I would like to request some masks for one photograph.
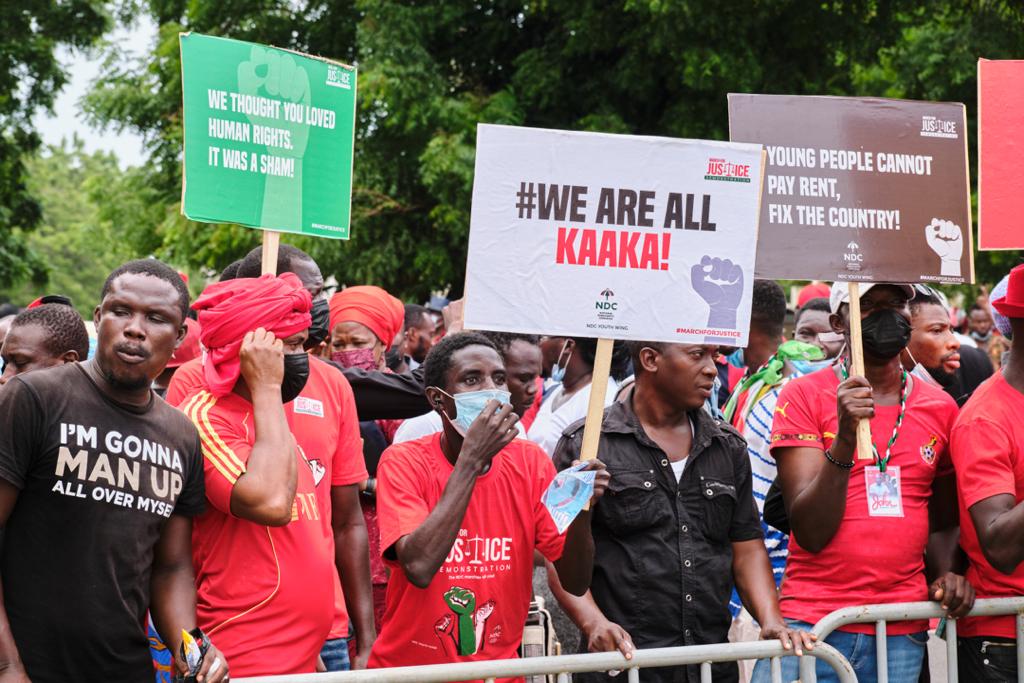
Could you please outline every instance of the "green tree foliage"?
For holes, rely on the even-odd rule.
[[[25,161],[40,147],[40,140],[32,126],[31,119],[38,109],[51,107],[56,94],[66,81],[66,75],[56,59],[55,50],[60,46],[87,47],[107,29],[107,19],[98,0],[34,0],[30,1],[0,1],[0,286],[7,286],[26,277],[40,284],[46,280],[46,265],[31,251],[24,235],[39,223],[41,216],[40,202],[28,191]]]
[[[718,139],[728,138],[725,93],[740,92],[885,96],[964,101],[975,117],[975,58],[1020,56],[1024,47],[1024,22],[1016,4],[1006,1],[917,3],[906,0],[860,0],[812,3],[793,0],[723,3],[706,0],[541,1],[475,0],[411,3],[402,0],[310,1],[268,0],[141,0],[130,9],[148,12],[161,28],[152,54],[132,64],[112,54],[107,73],[88,100],[88,110],[97,122],[132,128],[147,136],[151,163],[139,171],[138,186],[150,192],[145,219],[125,226],[128,242],[193,265],[220,268],[259,242],[259,234],[234,226],[203,226],[180,218],[180,70],[176,33],[190,30],[277,45],[355,63],[360,67],[352,241],[295,240],[341,281],[378,283],[405,297],[423,298],[430,289],[451,285],[454,295],[462,291],[477,122]],[[979,276],[990,281],[1018,256],[984,254],[979,260]]]
[[[104,282],[110,271],[129,258],[129,251],[115,238],[110,221],[103,218],[100,208],[111,187],[119,185],[121,172],[113,155],[100,152],[89,154],[83,150],[81,139],[57,147],[49,146],[40,154],[27,159],[27,190],[32,196],[37,197],[42,209],[42,220],[32,232],[19,236],[46,265],[50,279],[44,288],[35,283],[26,283],[0,291],[0,295],[19,305],[23,305],[44,293],[63,294],[71,298],[79,312],[90,319]]]

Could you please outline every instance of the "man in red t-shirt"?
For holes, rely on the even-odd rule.
[[[791,381],[781,392],[774,413],[771,449],[792,527],[789,556],[781,588],[781,613],[798,626],[809,626],[837,608],[861,604],[940,600],[951,616],[962,616],[973,605],[973,589],[955,570],[957,542],[955,483],[946,448],[957,409],[952,399],[937,388],[910,376],[901,366],[899,356],[912,334],[908,302],[915,292],[907,285],[862,284],[860,301],[866,377],[849,377],[848,361],[844,356],[837,364]],[[887,639],[889,680],[895,683],[917,683],[927,638],[927,621],[891,623]],[[845,626],[825,639],[852,662],[860,681],[877,679],[873,623]],[[849,349],[849,290],[846,283],[835,283],[830,296],[832,330],[843,334]],[[856,430],[859,419],[869,419],[875,453],[856,453]],[[798,663],[789,660],[783,662],[783,680],[794,680]],[[838,680],[828,665],[817,665],[820,682]],[[761,661],[755,672],[754,681],[768,681],[769,668]]]
[[[208,510],[196,520],[193,533],[193,562],[196,572],[198,618],[203,629],[222,643],[223,651],[240,664],[232,672],[245,676],[313,672],[334,616],[334,563],[330,521],[318,498],[317,453],[307,455],[292,435],[285,406],[303,390],[309,373],[308,357],[302,349],[310,322],[310,297],[294,274],[211,284],[193,305],[198,312],[204,349],[203,389],[185,400],[181,407],[197,427],[202,440]]]
[[[1024,354],[1013,351],[1005,367],[979,387],[964,407],[953,429],[952,454],[956,470],[961,512],[961,545],[971,561],[967,575],[981,597],[1021,596],[1024,592],[1024,521],[1024,434]],[[1017,680],[1017,667],[1015,615],[970,619],[962,620],[958,632],[959,674],[962,680],[985,682]],[[1010,319],[1014,338],[1024,338],[1024,265],[1011,271],[1006,295],[991,302],[998,312]]]
[[[520,644],[532,592],[531,579],[535,549],[555,564],[564,588],[577,595],[588,589],[593,563],[593,541],[590,534],[590,512],[582,512],[561,536],[541,498],[556,473],[548,456],[532,442],[515,438],[517,417],[508,403],[505,368],[493,343],[477,333],[450,334],[432,348],[425,362],[426,395],[444,422],[443,432],[389,447],[378,465],[378,514],[383,555],[392,568],[383,627],[369,660],[372,668],[514,658]],[[607,488],[608,476],[603,465],[594,459],[589,468],[596,471],[594,499]]]
[[[304,347],[311,355],[309,381],[294,401],[286,405],[291,430],[316,475],[317,498],[333,529],[332,547],[337,571],[334,590],[336,615],[327,640],[321,652],[321,658],[328,672],[364,668],[376,635],[369,555],[370,541],[360,502],[360,487],[368,478],[353,391],[348,381],[337,368],[315,357],[330,332],[328,303],[323,294],[323,277],[319,266],[308,254],[291,245],[281,244],[278,256],[277,273],[294,273],[312,298],[311,314],[312,322]],[[248,253],[238,269],[238,278],[259,276],[262,266],[262,247],[257,247]],[[355,636],[354,659],[350,661],[349,640]]]

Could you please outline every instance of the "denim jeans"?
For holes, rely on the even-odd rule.
[[[1017,681],[1017,654],[1014,640],[996,637],[963,637],[958,639],[958,668],[960,680],[981,683],[1013,683]]]
[[[336,671],[346,671],[350,670],[349,643],[350,638],[336,638],[338,639],[327,640],[322,649],[320,655],[326,667],[327,671],[331,672]]]
[[[888,680],[892,683],[917,683],[919,677],[928,637],[926,630],[915,634],[887,636]],[[875,635],[835,631],[824,640],[849,661],[855,671],[859,683],[875,683],[878,679],[875,640]],[[783,657],[782,661],[782,678],[785,683],[799,679],[799,657]],[[829,664],[819,661],[815,663],[818,683],[837,683],[839,679]],[[755,668],[751,683],[771,683],[770,660],[760,660]],[[810,630],[812,625],[801,621],[785,619],[789,627]]]

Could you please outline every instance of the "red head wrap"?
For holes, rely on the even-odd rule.
[[[193,304],[201,327],[200,340],[206,352],[203,363],[205,385],[215,396],[224,396],[232,390],[240,374],[239,352],[243,338],[249,332],[261,327],[269,331],[279,338],[286,338],[310,327],[311,296],[294,273],[285,273],[276,277],[267,273],[258,278],[242,278],[215,283],[209,286]]]
[[[395,337],[402,328],[404,321],[404,304],[381,288],[374,286],[353,286],[338,292],[330,299],[330,326],[332,333],[338,322],[355,322],[366,325],[383,344],[385,350],[389,349]]]

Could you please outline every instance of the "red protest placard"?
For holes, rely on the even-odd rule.
[[[979,250],[1003,250],[1024,248],[1024,230],[1019,223],[1024,207],[1024,166],[1020,162],[1024,149],[1024,131],[1020,130],[1024,109],[1024,60],[992,60],[978,59],[979,141]]]

